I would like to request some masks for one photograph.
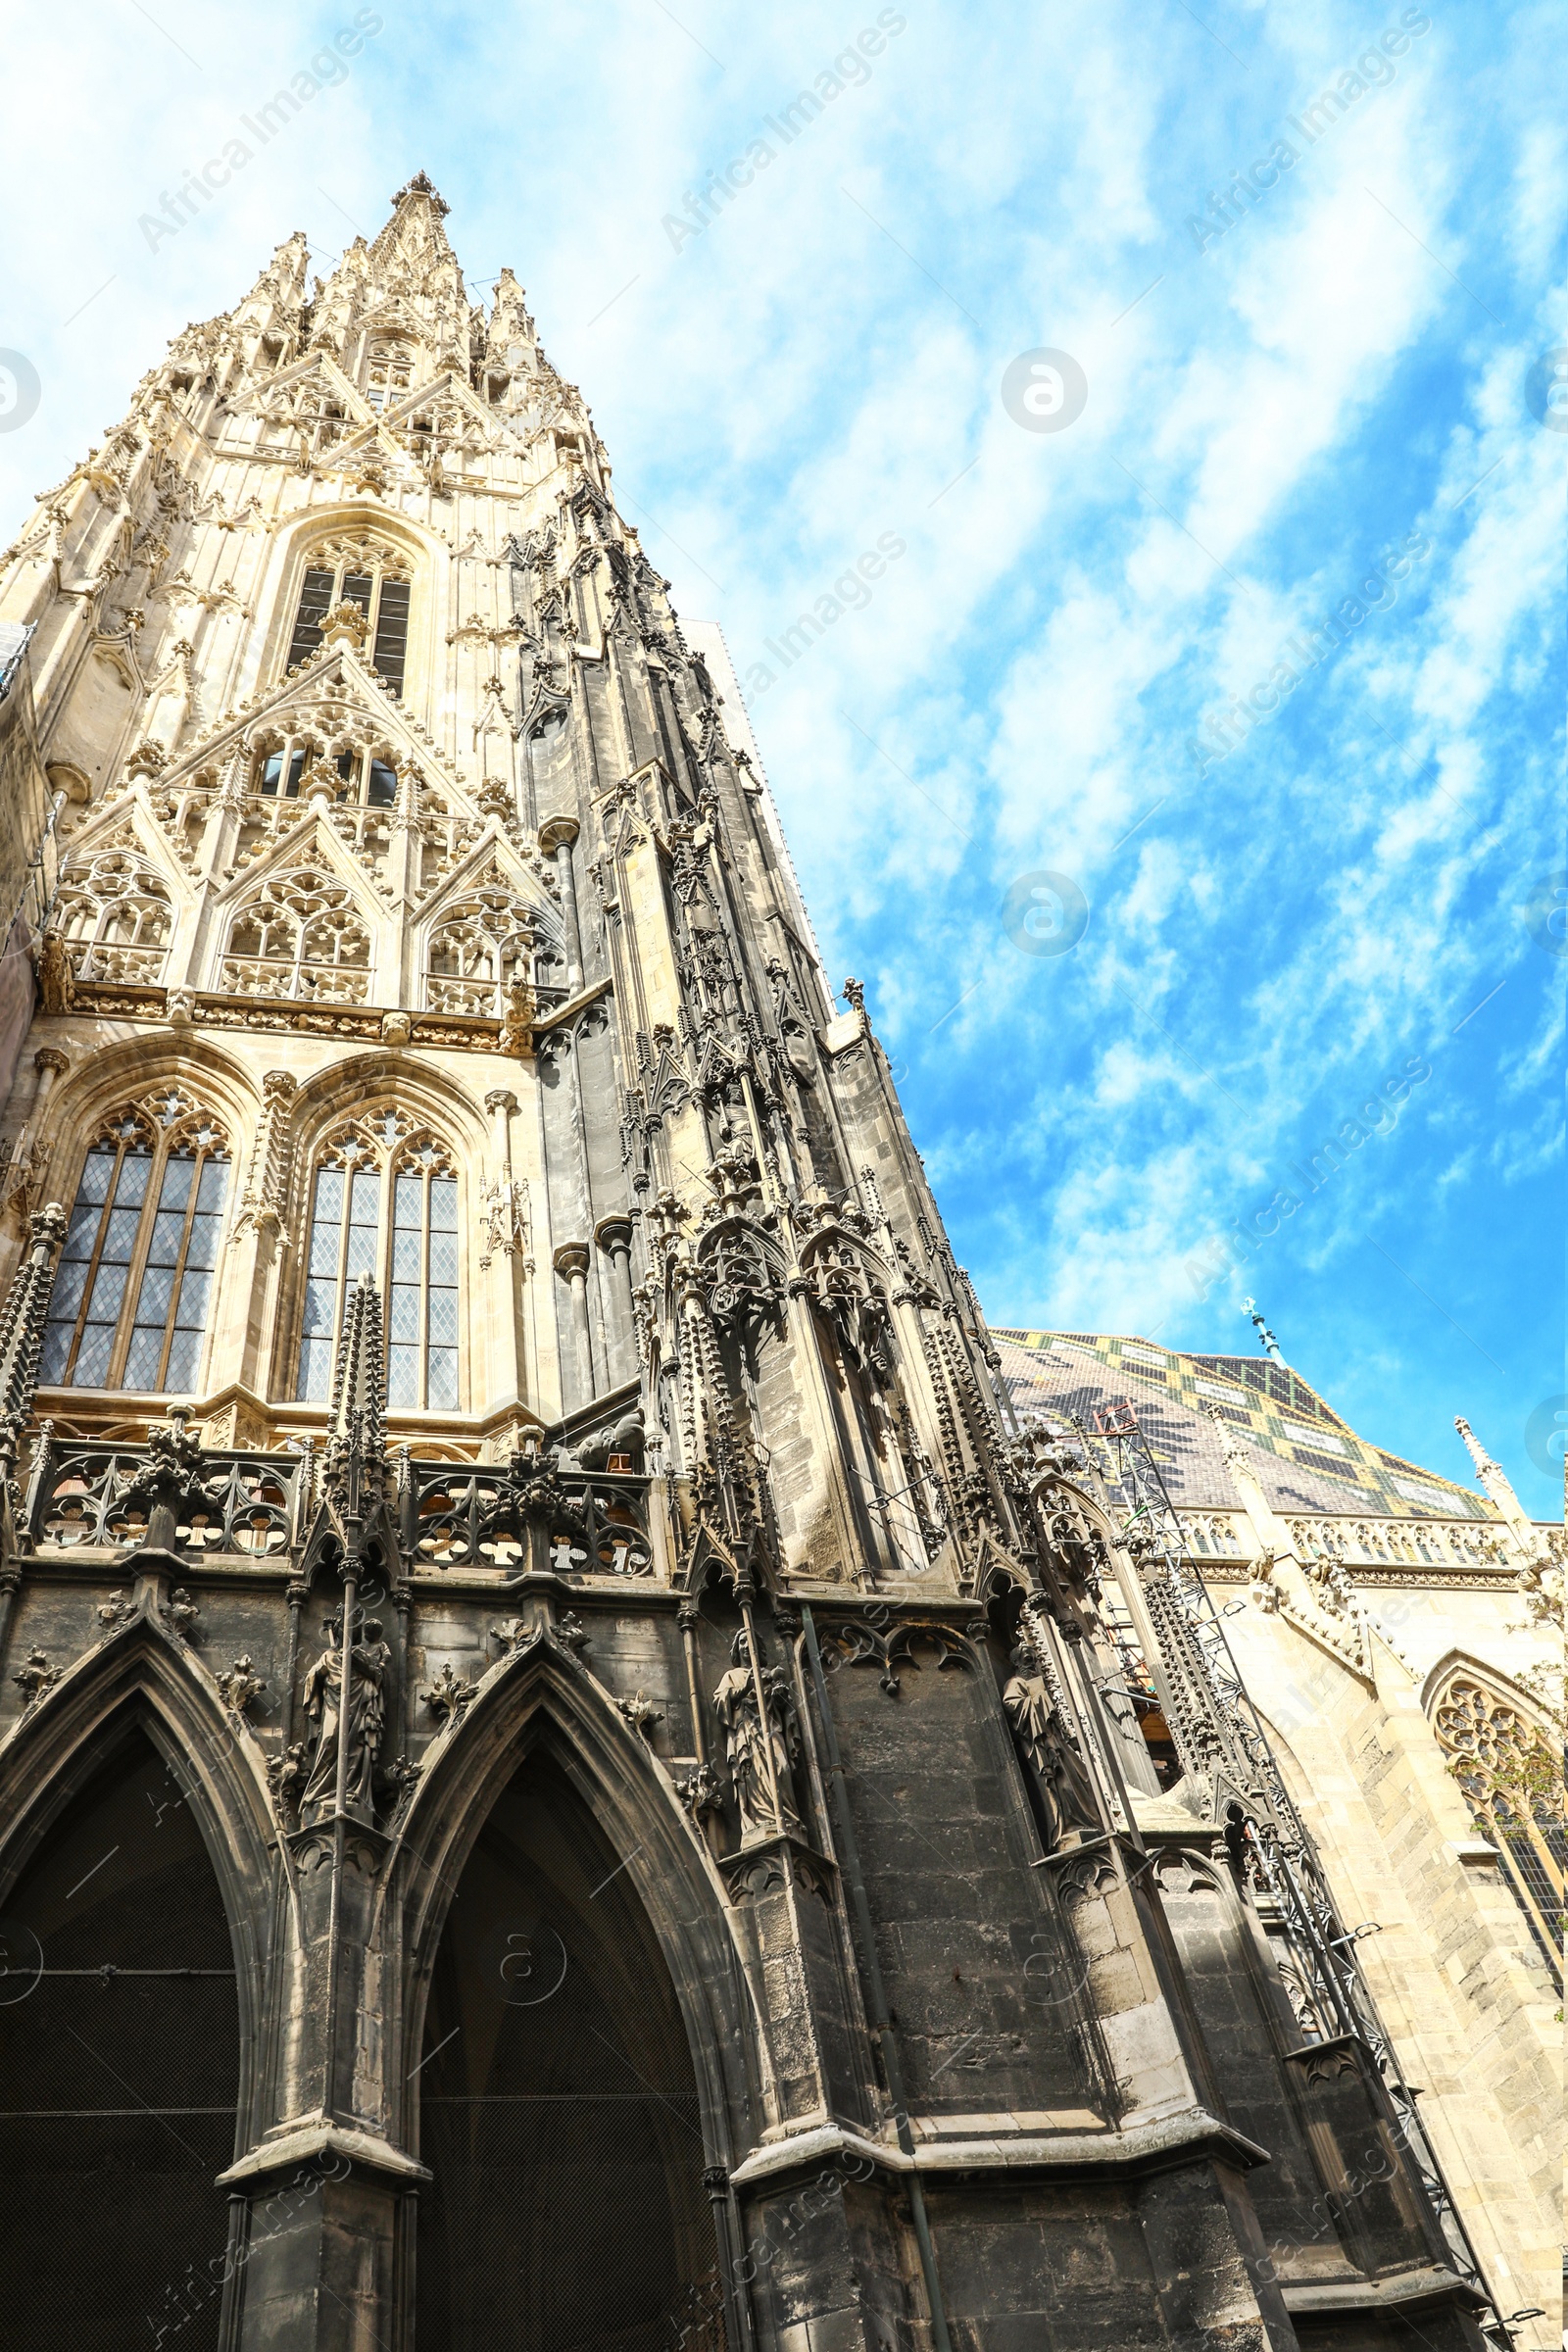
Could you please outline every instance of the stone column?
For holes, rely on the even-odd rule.
[[[22,1124],[16,1136],[5,1189],[9,1195],[27,1186],[34,1164],[29,1154],[37,1152],[44,1112],[57,1082],[70,1066],[70,1057],[63,1050],[44,1046],[33,1054],[35,1080]]]
[[[572,993],[583,984],[583,964],[579,920],[571,850],[580,830],[577,818],[566,814],[558,814],[547,819],[540,829],[539,840],[542,848],[554,854],[561,890],[568,960],[567,987]]]
[[[601,1219],[595,1230],[595,1241],[612,1262],[612,1277],[609,1288],[613,1306],[613,1326],[610,1338],[610,1363],[606,1374],[611,1386],[636,1377],[637,1361],[633,1326],[630,1257],[631,1226],[629,1216],[621,1212]]]
[[[570,1285],[570,1315],[574,1369],[577,1394],[571,1404],[564,1404],[564,1409],[569,1411],[590,1402],[594,1395],[594,1384],[587,1293],[587,1278],[591,1255],[585,1243],[576,1242],[560,1245],[554,1252],[555,1272]]]
[[[486,1385],[493,1400],[522,1400],[529,1391],[523,1348],[523,1324],[520,1306],[519,1223],[510,1123],[518,1106],[515,1095],[505,1088],[487,1092],[483,1103],[492,1120],[494,1176],[487,1190],[487,1224],[480,1263],[489,1266],[491,1305],[499,1320],[499,1335],[491,1351],[496,1380]]]
[[[234,1157],[244,1168],[245,1179],[210,1314],[213,1332],[207,1376],[209,1394],[234,1380],[257,1396],[267,1391],[266,1357],[274,1336],[279,1288],[287,1240],[283,1221],[290,1123],[298,1080],[288,1071],[273,1070],[263,1075],[263,1106],[253,1139],[234,1137]],[[292,1367],[284,1371],[290,1387]]]
[[[35,1125],[41,1117],[58,1079],[70,1066],[69,1055],[59,1048],[42,1047],[32,1056],[37,1076],[28,1121]]]

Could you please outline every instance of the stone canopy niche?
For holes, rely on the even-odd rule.
[[[419,2088],[419,2156],[434,2178],[418,2198],[417,2340],[421,2352],[724,2352],[715,2232],[707,2189],[697,2085],[672,1982],[631,1878],[555,1760],[536,1751],[500,1797],[463,1871],[438,1951],[425,2023]]]

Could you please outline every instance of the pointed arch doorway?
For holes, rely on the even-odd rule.
[[[216,2179],[234,2159],[240,2040],[235,1954],[220,1888],[189,1800],[190,1785],[138,1726],[107,1744],[0,1906],[0,2272],[6,2279],[6,2341],[102,2352],[161,2342],[169,2352],[213,2352],[219,2341],[229,2205]]]
[[[436,1955],[419,2062],[420,2157],[433,2179],[419,2196],[416,2274],[417,2352],[727,2352],[713,2215],[703,2180],[704,2150],[696,2077],[672,1980],[624,1857],[613,1851],[560,1764],[542,1748],[529,1755],[498,1800],[464,1867]]]

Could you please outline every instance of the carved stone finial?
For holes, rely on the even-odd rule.
[[[35,1706],[60,1679],[60,1669],[51,1665],[44,1649],[34,1645],[24,1666],[10,1678],[24,1694],[24,1709]]]
[[[338,1517],[346,1523],[362,1520],[368,1505],[379,1497],[384,1471],[384,1423],[386,1393],[380,1298],[371,1274],[366,1272],[350,1292],[335,1375],[323,1485]]]
[[[283,1754],[269,1759],[267,1769],[280,1816],[286,1821],[297,1817],[304,1788],[309,1776],[308,1749],[304,1742],[297,1742],[290,1745]]]
[[[1455,1416],[1454,1425],[1482,1479],[1496,1471],[1497,1466],[1474,1435],[1471,1425],[1463,1416]]]
[[[440,1673],[429,1688],[419,1693],[421,1701],[443,1728],[460,1718],[475,1694],[476,1686],[458,1677],[450,1660],[444,1662]]]
[[[187,1590],[177,1586],[172,1592],[166,1613],[168,1621],[179,1639],[188,1642],[195,1640],[195,1627],[200,1614],[199,1605],[193,1601]]]
[[[614,1701],[617,1710],[631,1727],[647,1736],[651,1736],[653,1728],[664,1720],[663,1711],[655,1706],[639,1688],[631,1698],[618,1698]]]
[[[230,1668],[217,1678],[220,1692],[225,1706],[236,1715],[244,1716],[250,1706],[267,1689],[267,1682],[254,1674],[252,1658],[247,1653],[234,1658]]]
[[[685,1779],[676,1784],[678,1797],[700,1829],[707,1819],[718,1816],[722,1809],[721,1786],[717,1776],[707,1763],[698,1765]]]

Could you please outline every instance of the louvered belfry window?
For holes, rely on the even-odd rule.
[[[196,1393],[225,1206],[229,1166],[227,1145],[215,1123],[196,1113],[176,1091],[164,1100],[118,1113],[86,1153],[51,1295],[38,1377],[46,1384],[172,1395]]]
[[[332,544],[317,551],[305,572],[288,656],[289,668],[307,661],[319,649],[326,613],[343,601],[358,605],[368,622],[367,650],[374,669],[400,697],[405,683],[411,590],[405,559],[393,548],[368,541]]]

